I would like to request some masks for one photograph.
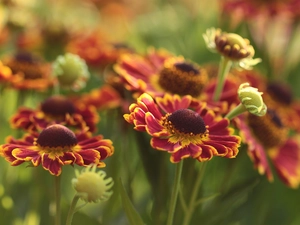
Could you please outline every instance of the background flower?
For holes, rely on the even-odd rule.
[[[104,167],[105,163],[101,161],[112,155],[114,151],[114,148],[111,141],[107,139],[103,139],[101,135],[91,137],[91,133],[86,130],[76,134],[74,133],[66,127],[58,124],[56,124],[48,127],[39,133],[25,134],[22,139],[15,139],[12,137],[8,137],[6,144],[1,145],[0,150],[2,156],[15,167],[25,162],[31,162],[31,165],[36,167],[41,164],[44,169],[49,171],[53,175],[58,176],[61,174],[63,165],[71,165],[76,164],[82,166],[86,166],[91,164],[95,164],[99,167]]]

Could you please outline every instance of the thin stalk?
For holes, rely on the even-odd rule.
[[[181,190],[183,189],[179,190],[179,199],[184,212],[184,214],[186,214],[188,209],[187,205],[184,198],[182,191]]]
[[[53,95],[59,95],[60,93],[60,84],[55,84],[52,91],[53,93]]]
[[[184,217],[184,220],[183,225],[189,225],[193,215],[195,209],[197,205],[197,200],[198,192],[200,188],[200,185],[204,175],[205,167],[205,165],[208,163],[202,163],[202,165],[200,169],[200,172],[197,177],[193,189],[190,200],[188,205],[188,209]]]
[[[182,160],[176,165],[176,169],[174,183],[171,197],[169,211],[167,221],[167,225],[172,225],[173,223],[174,215],[177,201],[180,184],[181,177],[183,165],[183,160]]]
[[[66,225],[71,225],[73,218],[74,215],[77,210],[76,206],[78,201],[80,197],[76,194],[73,198],[69,211],[67,216]]]
[[[237,106],[226,115],[225,118],[228,118],[230,120],[239,115],[247,111],[247,110],[243,104],[240,104]]]
[[[219,101],[223,88],[226,77],[232,65],[232,61],[229,59],[222,56],[221,59],[219,67],[218,75],[217,80],[216,88],[214,92],[213,99],[215,101]]]
[[[55,221],[55,225],[60,225],[61,223],[61,203],[60,205],[61,199],[61,187],[60,189],[61,183],[61,176],[55,176],[55,194],[56,212]]]

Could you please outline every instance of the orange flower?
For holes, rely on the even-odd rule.
[[[8,58],[3,59],[3,64],[11,69],[13,73],[13,76],[10,76],[7,80],[14,88],[22,90],[29,90],[46,91],[50,87],[54,86],[55,80],[51,76],[51,65],[47,63],[42,62],[41,60],[30,53],[26,52],[20,52],[15,55],[7,57]]]

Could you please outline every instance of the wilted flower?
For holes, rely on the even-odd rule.
[[[48,170],[52,175],[59,176],[62,171],[62,166],[76,164],[82,166],[86,166],[94,164],[98,167],[105,167],[105,163],[101,161],[112,155],[114,151],[114,147],[112,145],[112,141],[108,139],[103,139],[102,135],[98,135],[94,137],[91,137],[91,133],[87,131],[87,129],[80,131],[82,132],[75,133],[63,125],[57,124],[48,127],[41,132],[28,133],[24,135],[22,139],[15,139],[10,136],[6,139],[6,144],[0,145],[0,155],[4,157],[13,166],[17,166],[25,162],[30,162],[35,167],[41,164],[45,170]]]
[[[244,38],[239,35],[234,33],[230,33],[222,32],[221,29],[209,28],[203,36],[203,37],[209,50],[214,52],[218,52],[225,58],[232,61],[234,63],[233,65],[240,67],[244,69],[251,69],[255,65],[261,61],[261,59],[253,59],[253,57],[255,52],[253,47],[250,43],[249,40]]]
[[[75,170],[76,176],[76,178],[72,179],[72,182],[73,186],[77,192],[77,195],[81,197],[80,198],[86,202],[92,202],[107,201],[113,193],[111,189],[114,184],[112,177],[106,178],[106,174],[105,172],[101,170],[97,172],[96,171],[96,166],[90,166],[84,169],[83,169],[81,173],[77,170]]]
[[[74,54],[70,53],[66,53],[65,55],[58,56],[54,63],[53,64],[53,75],[57,77],[59,84],[63,87],[72,88],[70,89],[79,90],[86,86],[86,81],[89,79],[90,75],[86,64],[85,61],[78,56]]]

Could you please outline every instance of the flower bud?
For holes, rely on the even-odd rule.
[[[77,55],[69,53],[67,53],[64,55],[58,56],[54,63],[53,64],[53,72],[55,76],[57,76],[59,82],[61,86],[65,87],[69,87],[75,90],[83,89],[82,88],[86,86],[86,81],[88,80],[90,75],[89,74],[87,66],[84,60],[82,59]]]
[[[105,179],[106,175],[107,174],[103,171],[96,172],[96,166],[91,166],[93,167],[88,167],[85,169],[80,173],[76,169],[76,176],[77,178],[72,179],[72,182],[73,186],[83,201],[88,202],[95,202],[104,201],[108,200],[113,193],[111,189],[114,183],[112,177]]]
[[[263,116],[265,115],[267,111],[267,107],[264,103],[262,96],[263,93],[258,91],[258,89],[250,86],[249,83],[244,83],[239,86],[238,93],[239,98],[244,107],[251,113],[258,116]]]

